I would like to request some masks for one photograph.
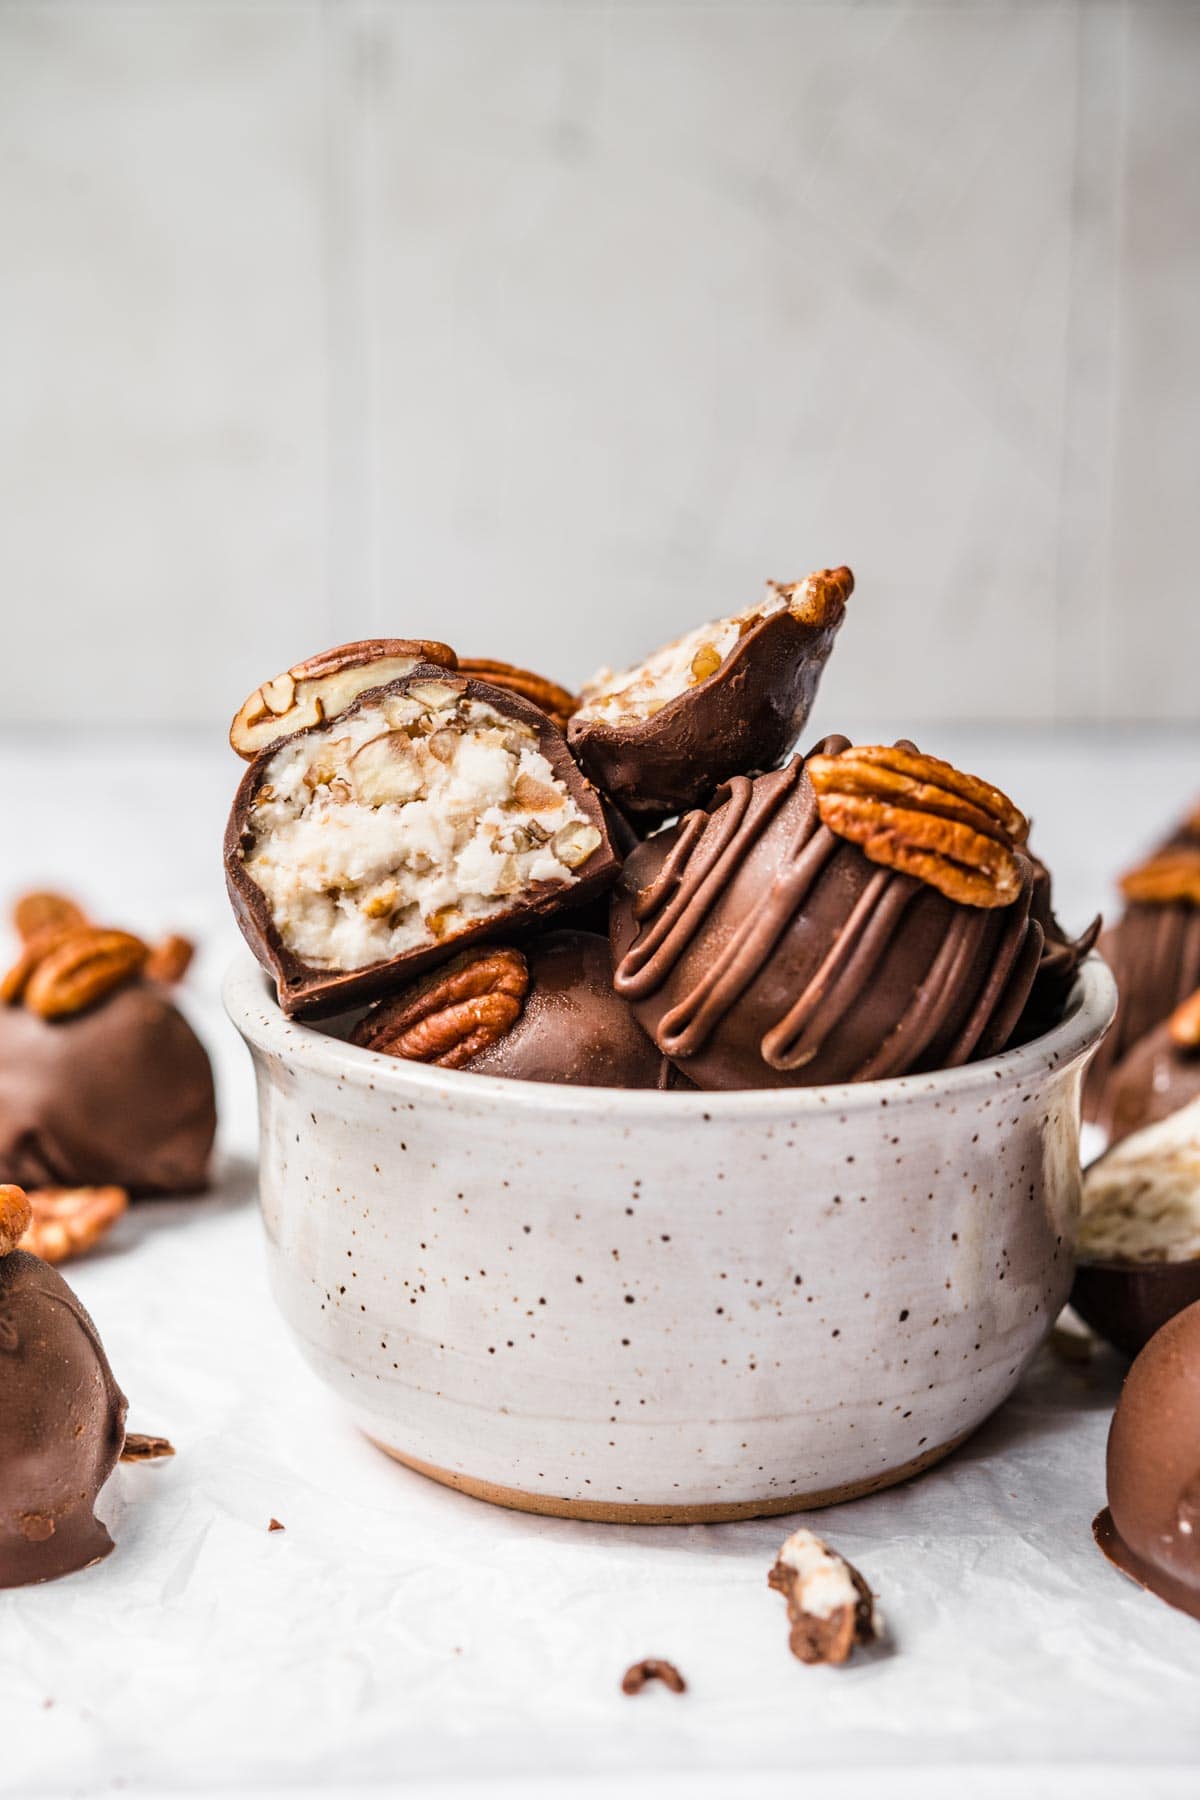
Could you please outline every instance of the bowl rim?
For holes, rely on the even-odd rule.
[[[1094,952],[1084,960],[1071,990],[1062,1021],[1041,1036],[998,1055],[951,1069],[850,1084],[724,1091],[637,1090],[531,1082],[436,1068],[365,1050],[281,1013],[269,975],[245,949],[230,962],[221,993],[228,1017],[252,1051],[335,1078],[409,1100],[453,1098],[503,1110],[608,1115],[618,1109],[643,1121],[759,1118],[768,1123],[781,1118],[856,1111],[933,1096],[957,1098],[993,1089],[997,1081],[1012,1087],[1080,1063],[1095,1050],[1112,1023],[1117,1001],[1116,982],[1107,964]]]

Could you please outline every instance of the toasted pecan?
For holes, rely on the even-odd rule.
[[[146,943],[132,934],[117,930],[89,927],[70,933],[49,948],[29,974],[22,993],[26,1007],[46,1020],[77,1014],[141,974],[149,953]]]
[[[578,698],[556,683],[540,675],[503,661],[480,658],[469,658],[458,661],[459,673],[518,694],[547,714],[560,729],[564,729],[568,720],[579,706]]]
[[[13,924],[23,942],[28,942],[50,929],[77,929],[87,925],[89,921],[82,908],[68,896],[51,890],[35,890],[23,894],[15,903],[13,909]]]
[[[783,598],[798,622],[820,628],[836,625],[842,618],[846,604],[854,589],[854,575],[847,566],[814,571],[797,583],[781,583],[771,580],[767,585]]]
[[[32,976],[50,953],[76,936],[81,928],[69,926],[48,926],[26,940],[17,959],[0,980],[0,1001],[7,1005],[15,1005],[23,1000]]]
[[[676,1666],[668,1660],[660,1658],[645,1658],[629,1667],[622,1676],[621,1689],[627,1695],[637,1695],[649,1681],[661,1681],[672,1693],[681,1694],[686,1693],[686,1681]]]
[[[127,1209],[130,1197],[125,1189],[115,1186],[30,1189],[28,1196],[32,1216],[20,1247],[51,1263],[59,1263],[86,1253],[107,1233]]]
[[[919,878],[959,904],[991,909],[1011,904],[1020,894],[1022,877],[1015,852],[1028,838],[1028,820],[999,789],[936,758],[902,746],[854,746],[836,754],[811,756],[805,767],[817,797],[819,817],[830,831],[858,845],[870,860]]]
[[[162,1436],[134,1433],[127,1433],[120,1458],[123,1463],[140,1463],[164,1459],[173,1458],[177,1452],[169,1440]]]
[[[21,1187],[9,1184],[0,1184],[0,1256],[8,1255],[20,1246],[29,1228],[32,1218],[32,1210],[28,1196]]]
[[[364,1048],[404,1059],[436,1064],[446,1068],[458,1068],[501,1039],[519,1017],[528,987],[528,972],[524,957],[514,949],[484,946],[466,951],[372,1010],[355,1027],[350,1040]]]
[[[1179,847],[1162,851],[1123,876],[1120,885],[1124,898],[1135,903],[1200,905],[1200,848]]]
[[[375,639],[343,644],[313,656],[257,687],[242,705],[230,726],[229,742],[238,755],[248,761],[291,732],[315,726],[345,710],[362,692],[408,673],[422,662],[453,670],[458,661],[452,648],[438,641]]]

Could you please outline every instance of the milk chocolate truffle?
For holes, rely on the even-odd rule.
[[[50,1580],[86,1567],[106,1557],[114,1546],[108,1531],[94,1515],[95,1500],[118,1460],[123,1443],[126,1401],[115,1381],[95,1327],[71,1289],[55,1271],[35,1257],[16,1250],[0,1258],[0,1589]]]
[[[1170,1117],[1130,1135],[1091,1165],[1084,1175],[1076,1277],[1070,1300],[1077,1311],[1106,1340],[1129,1355],[1135,1355],[1167,1320],[1200,1298],[1200,1102],[1199,1098]]]
[[[1112,1070],[1138,1041],[1163,1021],[1200,986],[1200,813],[1184,820],[1150,859],[1124,876],[1120,885],[1127,905],[1117,924],[1100,940],[1100,950],[1116,976],[1119,999],[1114,1024],[1093,1061],[1084,1088],[1084,1115],[1095,1122],[1105,1109],[1104,1089]]]
[[[1107,1134],[1110,1147],[1147,1126],[1167,1118],[1200,1097],[1200,989],[1171,1018],[1143,1036],[1109,1072],[1097,1098],[1096,1121]]]
[[[600,797],[578,768],[550,717],[517,693],[430,667],[366,692],[336,718],[275,743],[250,766],[235,798],[225,842],[227,882],[236,917],[252,950],[275,978],[280,1004],[289,1016],[319,1016],[378,998],[478,938],[495,936],[582,901],[612,884],[617,868]]]
[[[117,1185],[136,1196],[192,1193],[204,1189],[216,1122],[213,1076],[205,1049],[162,987],[137,981],[119,989],[82,1012],[49,1020],[20,1005],[0,1006],[0,1179],[33,1188]]]
[[[854,748],[838,737],[819,746],[820,754],[755,778],[735,777],[707,811],[698,811],[644,843],[629,858],[614,900],[612,926],[616,988],[661,1050],[702,1088],[751,1088],[863,1080],[953,1066],[1003,1049],[1026,1004],[1042,952],[1043,930],[1030,913],[1035,870],[1020,848],[1026,822],[999,791],[907,746]]]
[[[1180,1313],[1157,1332],[1133,1363],[1123,1387],[1110,1430],[1107,1453],[1107,1506],[1093,1526],[1099,1547],[1121,1571],[1171,1605],[1200,1620],[1200,1302]]]
[[[477,945],[365,1014],[352,1033],[352,1042],[382,1053],[482,1074],[530,1081],[621,1088],[651,1088],[672,1085],[670,1066],[636,1022],[628,1006],[613,992],[609,943],[605,938],[577,931],[555,931],[523,948]]]
[[[792,748],[806,720],[854,585],[850,569],[821,570],[794,584],[769,583],[765,601],[743,613],[705,625],[657,651],[647,662],[617,674],[605,669],[586,686],[567,730],[571,748],[591,777],[632,816],[661,820],[705,800],[728,776],[774,767]]]

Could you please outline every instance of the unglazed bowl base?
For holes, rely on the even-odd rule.
[[[890,1472],[831,1489],[737,1502],[677,1505],[562,1498],[511,1488],[427,1463],[365,1433],[373,1444],[402,1465],[431,1480],[492,1505],[523,1512],[590,1522],[648,1525],[674,1525],[729,1522],[823,1508],[862,1498],[916,1477],[955,1451],[972,1433],[967,1431]]]

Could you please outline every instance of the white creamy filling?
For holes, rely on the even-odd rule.
[[[1200,1103],[1198,1099],[1164,1120],[1128,1137],[1085,1172],[1079,1250],[1082,1257],[1095,1260],[1182,1261],[1200,1258]]]
[[[860,1597],[843,1559],[830,1550],[810,1529],[799,1529],[786,1540],[778,1554],[778,1560],[797,1572],[800,1586],[798,1598],[804,1613],[826,1620],[841,1608],[858,1606]]]
[[[501,913],[535,882],[570,883],[602,839],[539,750],[535,731],[437,683],[425,683],[428,700],[387,694],[353,716],[290,742],[271,761],[249,822],[253,837],[244,866],[267,898],[284,944],[305,962],[320,968],[354,969],[453,937],[469,924]]]
[[[788,602],[786,594],[771,586],[764,601],[741,614],[701,626],[661,648],[644,662],[619,673],[603,668],[583,689],[576,717],[626,724],[652,717],[670,701],[715,673],[743,635],[762,619],[784,609]]]

